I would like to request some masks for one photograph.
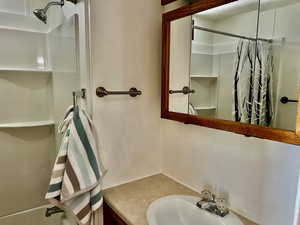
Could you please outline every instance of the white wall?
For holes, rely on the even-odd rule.
[[[111,1],[95,0],[92,3],[92,45],[94,88],[102,86],[109,90],[127,90],[134,86],[143,91],[143,95],[136,98],[125,96],[110,96],[103,98],[94,97],[94,121],[99,130],[99,135],[103,148],[104,162],[109,170],[104,181],[104,186],[108,187],[160,172],[161,168],[160,125],[160,85],[161,39],[161,11],[160,0],[115,0]]]
[[[161,41],[161,10],[160,1],[121,0],[107,1],[93,1],[92,10],[92,37],[94,89],[98,86],[103,86],[110,90],[126,90],[132,86],[143,89],[143,95],[135,99],[124,96],[111,96],[101,99],[94,97],[94,119],[100,133],[99,137],[102,143],[105,162],[109,171],[104,181],[105,187],[109,187],[161,171],[198,190],[205,184],[210,184],[228,193],[231,204],[234,209],[247,217],[264,225],[290,225],[293,218],[298,179],[300,152],[298,147],[268,141],[245,137],[229,133],[160,119],[160,63]]]
[[[199,191],[206,185],[210,185],[218,190],[222,190],[229,195],[229,200],[233,209],[246,217],[255,221],[262,225],[292,225],[300,163],[300,148],[298,147],[252,138],[248,138],[226,132],[189,125],[185,125],[174,122],[164,121],[162,131],[163,167],[163,172],[172,177],[190,186]]]

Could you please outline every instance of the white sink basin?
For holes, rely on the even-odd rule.
[[[196,203],[201,200],[197,197],[189,196],[183,196],[175,195],[173,196],[168,196],[157,200],[152,203],[149,207],[147,211],[147,218],[149,225],[243,225],[243,224],[238,217],[231,213],[223,218],[212,214],[204,210],[197,208]]]

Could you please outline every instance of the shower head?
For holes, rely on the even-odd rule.
[[[41,9],[35,9],[33,12],[34,15],[40,20],[44,23],[47,24],[47,13],[48,9],[52,6],[59,5],[62,7],[64,4],[64,0],[59,1],[61,2],[49,2],[45,8]]]
[[[46,14],[47,12],[43,9],[37,9],[33,11],[34,15],[40,20],[46,24],[47,24],[47,14]]]

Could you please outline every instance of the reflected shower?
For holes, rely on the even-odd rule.
[[[46,24],[47,24],[47,13],[48,9],[52,6],[59,5],[62,7],[64,4],[64,0],[59,1],[61,2],[49,2],[45,8],[41,9],[35,9],[33,12],[36,17],[40,20]]]

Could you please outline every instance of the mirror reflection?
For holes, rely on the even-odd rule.
[[[198,116],[214,118],[250,124],[290,130],[295,130],[300,70],[300,36],[298,15],[300,14],[300,0],[276,0],[261,1],[260,6],[258,1],[239,1],[198,13],[191,16],[176,20],[171,23],[170,74],[169,111],[186,113]]]

